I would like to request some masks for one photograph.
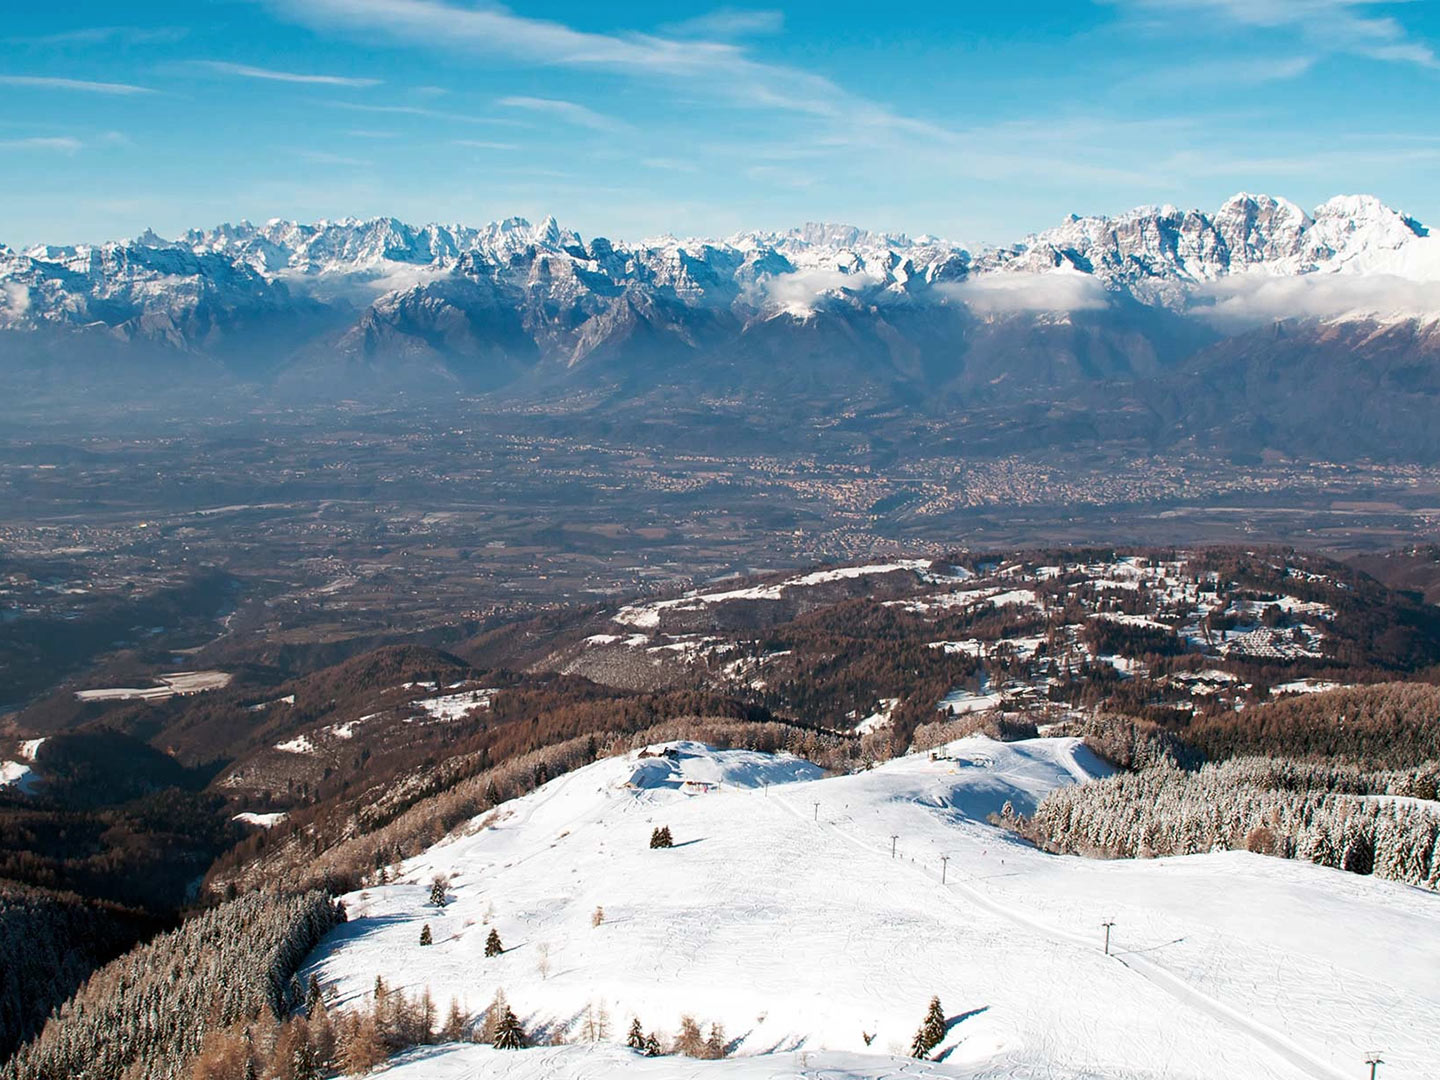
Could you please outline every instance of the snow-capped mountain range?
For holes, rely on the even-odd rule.
[[[860,403],[955,412],[989,405],[1120,409],[1128,438],[1192,438],[1195,423],[1216,429],[1247,413],[1266,416],[1255,439],[1267,445],[1289,426],[1303,443],[1324,425],[1353,425],[1361,442],[1375,438],[1375,417],[1410,416],[1427,447],[1434,394],[1440,397],[1440,243],[1420,223],[1368,196],[1337,196],[1308,213],[1284,199],[1242,193],[1211,213],[1146,206],[1116,217],[1075,217],[1012,246],[983,248],[823,224],[709,240],[653,239],[626,244],[516,217],[482,227],[411,225],[392,219],[225,225],[167,240],[152,234],[96,246],[0,248],[0,381],[69,397],[104,373],[110,395],[149,380],[152,391],[194,378],[341,398],[371,389],[518,393],[540,399],[575,389],[633,403],[653,394]],[[1283,424],[1268,414],[1286,401]]]
[[[129,334],[173,336],[188,320],[220,319],[222,311],[275,308],[302,301],[345,302],[389,313],[440,281],[462,280],[513,293],[513,303],[539,300],[571,326],[588,301],[606,297],[735,312],[744,322],[784,314],[804,318],[828,300],[863,297],[873,303],[974,301],[981,310],[1071,310],[1117,297],[1181,309],[1208,283],[1241,274],[1293,277],[1324,274],[1385,274],[1412,281],[1440,280],[1440,250],[1422,225],[1369,196],[1338,196],[1308,214],[1287,200],[1241,194],[1211,213],[1145,206],[1116,217],[1078,217],[1012,246],[976,250],[928,237],[914,239],[844,226],[811,224],[783,233],[747,232],[722,240],[684,240],[668,237],[632,243],[583,238],[548,218],[536,225],[515,217],[481,227],[431,224],[416,227],[393,219],[228,224],[166,240],[149,231],[135,239],[92,246],[0,248],[0,329],[103,324]],[[1018,275],[1079,275],[1086,281],[1066,289],[1043,280],[1031,299]]]

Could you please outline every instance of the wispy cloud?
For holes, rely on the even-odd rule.
[[[776,168],[757,163],[747,175],[753,180],[788,189],[812,187],[824,170],[823,159],[853,160],[855,153],[884,154],[905,168],[930,170],[936,179],[1027,180],[1044,170],[1079,181],[1140,183],[1154,175],[1118,161],[1113,151],[1129,147],[1128,138],[1140,134],[1172,138],[1177,128],[1168,120],[1142,132],[1129,125],[1100,121],[1080,136],[1067,138],[1050,114],[1027,129],[979,126],[959,130],[913,116],[852,93],[827,78],[794,67],[757,60],[740,44],[639,34],[596,34],[547,20],[528,18],[500,8],[470,8],[440,0],[257,0],[307,25],[369,37],[380,30],[391,40],[429,49],[498,56],[539,67],[560,67],[681,86],[701,106],[756,110],[777,121],[792,121],[780,147],[818,162],[812,169]],[[500,104],[612,132],[623,122],[571,102],[539,97],[510,97]],[[495,121],[445,114],[406,103],[374,106],[347,104],[341,107],[482,123]],[[739,149],[753,160],[764,148],[752,144]]]
[[[478,116],[430,109],[419,106],[395,104],[370,104],[341,101],[323,101],[324,106],[345,110],[380,115],[419,117],[444,121],[518,128],[532,126],[525,122],[510,118]]]
[[[51,136],[49,137],[31,137],[16,139],[0,140],[0,149],[15,150],[38,150],[55,151],[73,154],[83,148],[83,143],[77,138],[66,136]]]
[[[526,17],[497,6],[472,7],[450,0],[254,0],[301,24],[374,42],[377,33],[388,42],[439,51],[494,57],[539,68],[559,68],[678,88],[701,109],[732,109],[762,114],[772,130],[784,125],[789,142],[817,144],[836,139],[824,151],[833,158],[862,147],[867,152],[888,154],[910,167],[942,160],[945,175],[961,174],[973,157],[995,161],[967,135],[850,92],[829,78],[789,65],[759,60],[743,45],[733,41],[639,33],[594,33],[551,20]],[[624,131],[638,140],[643,130],[597,113],[575,111],[573,101],[560,105],[538,105],[549,98],[509,99],[510,105],[602,131]],[[789,169],[758,176],[785,188],[810,181]],[[1030,161],[1009,166],[1030,172]]]
[[[1197,29],[1196,17],[1209,18],[1227,26],[1262,31],[1288,31],[1305,44],[1325,54],[1350,54],[1386,61],[1416,64],[1427,67],[1440,67],[1440,62],[1431,46],[1411,37],[1406,28],[1393,16],[1374,13],[1382,0],[1105,0],[1160,28],[1179,27],[1192,35]]]
[[[699,171],[699,166],[694,162],[681,159],[671,158],[650,157],[641,160],[641,164],[648,168],[666,171],[694,173]]]
[[[644,33],[606,34],[578,30],[557,21],[525,17],[499,7],[465,7],[439,0],[260,0],[275,10],[305,24],[359,34],[382,31],[392,40],[437,49],[507,57],[539,66],[605,71],[627,77],[663,78],[683,81],[689,91],[734,104],[842,120],[848,124],[923,126],[871,102],[849,95],[831,80],[796,68],[754,60],[741,45],[725,41],[668,37]]]
[[[208,60],[196,60],[189,63],[193,66],[224,75],[285,83],[361,88],[379,85],[380,79],[347,77],[322,74],[298,73],[229,62]]]
[[[580,104],[566,100],[524,96],[509,96],[498,100],[497,104],[503,107],[520,109],[550,116],[569,124],[605,132],[616,132],[627,127],[619,121]]]
[[[450,139],[450,145],[463,148],[504,151],[515,151],[518,147],[514,144],[494,141],[467,139]]]
[[[305,150],[298,154],[303,159],[318,164],[352,167],[361,167],[370,164],[361,160],[346,156],[323,151]]]
[[[111,44],[126,46],[153,44],[172,44],[186,38],[188,31],[181,27],[162,27],[150,28],[127,26],[104,26],[83,28],[45,35],[8,38],[11,43],[31,45],[88,45]]]
[[[1170,91],[1187,94],[1199,89],[1216,86],[1256,86],[1298,78],[1312,71],[1319,58],[1313,55],[1285,55],[1273,57],[1257,57],[1203,61],[1173,66],[1169,65],[1124,79],[1117,84],[1121,87],[1143,87],[1149,90]]]
[[[729,39],[747,36],[779,33],[784,28],[784,14],[778,10],[746,10],[726,7],[689,19],[667,24],[660,29],[662,33],[677,37],[711,37]]]
[[[63,90],[121,96],[155,93],[152,89],[131,84],[89,81],[62,77],[10,75],[0,75],[0,84],[27,88]]]

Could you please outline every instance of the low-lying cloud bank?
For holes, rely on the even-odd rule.
[[[1282,277],[1252,272],[1203,284],[1193,291],[1190,312],[1224,322],[1245,323],[1283,319],[1318,319],[1360,316],[1387,318],[1407,318],[1440,315],[1440,281],[1427,281],[1382,274],[1313,274],[1291,277]]]
[[[880,279],[872,274],[819,269],[798,271],[759,279],[750,297],[762,307],[772,307],[795,314],[807,314],[813,311],[821,297],[838,291],[851,292],[863,291],[880,283]]]
[[[1110,295],[1102,283],[1090,275],[1072,271],[1057,271],[1040,274],[1002,271],[975,277],[963,282],[940,286],[942,294],[965,304],[977,314],[996,315],[1017,313],[1072,312],[1104,309],[1110,302]]]

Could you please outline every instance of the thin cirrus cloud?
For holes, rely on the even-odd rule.
[[[39,136],[14,139],[0,140],[0,149],[13,150],[35,150],[56,151],[66,153],[74,153],[83,148],[83,143],[78,139],[68,136]]]
[[[323,74],[298,73],[230,62],[207,60],[191,61],[193,66],[219,74],[245,78],[286,83],[359,88],[372,87],[381,84],[379,79],[336,76]]]
[[[827,77],[785,64],[761,60],[736,41],[639,33],[599,33],[580,30],[557,21],[523,16],[501,7],[473,7],[448,0],[255,0],[281,17],[321,32],[337,33],[370,43],[378,36],[389,43],[442,52],[494,57],[539,68],[606,74],[627,80],[680,86],[688,98],[709,107],[738,109],[787,118],[805,128],[787,135],[793,142],[841,136],[869,152],[892,153],[912,162],[940,160],[943,171],[958,175],[972,170],[974,160],[994,160],[968,133],[910,115],[849,91]],[[551,117],[599,131],[634,134],[636,129],[620,120],[549,105]],[[1028,161],[1016,165],[1024,176],[1033,172]]]
[[[1117,85],[1122,88],[1142,87],[1152,91],[1171,91],[1181,93],[1217,86],[1255,86],[1297,79],[1309,73],[1314,67],[1318,58],[1312,55],[1289,55],[1272,57],[1256,57],[1202,61],[1145,72],[1122,79]]]
[[[784,13],[777,10],[747,10],[731,8],[721,8],[705,14],[662,26],[661,32],[672,36],[683,37],[695,36],[699,37],[734,38],[746,36],[776,34],[784,29]]]
[[[616,132],[627,127],[619,121],[580,104],[566,100],[525,96],[508,96],[498,100],[497,104],[503,107],[523,110],[549,116],[572,125],[604,132]]]
[[[342,101],[325,101],[321,103],[328,107],[383,116],[414,117],[444,121],[517,128],[531,127],[529,123],[515,119],[471,115],[430,109],[420,106],[393,104],[370,104]]]
[[[323,151],[307,150],[300,152],[299,157],[316,164],[350,167],[363,167],[369,163],[355,158]]]
[[[1105,0],[1111,4],[1161,29],[1179,28],[1192,35],[1207,17],[1215,27],[1269,32],[1283,31],[1324,55],[1349,54],[1384,61],[1408,63],[1433,68],[1440,67],[1440,61],[1432,47],[1411,37],[1405,27],[1392,16],[1374,14],[1375,0]]]
[[[127,46],[176,43],[187,35],[187,30],[179,27],[162,27],[102,26],[98,27],[88,27],[45,35],[9,38],[10,43],[45,46],[54,45],[89,45],[112,44]]]
[[[631,77],[683,81],[688,92],[703,92],[715,100],[751,108],[777,110],[828,119],[848,126],[900,130],[928,138],[946,134],[936,127],[898,115],[884,107],[849,94],[829,79],[793,67],[754,60],[744,48],[730,41],[669,37],[643,33],[611,34],[582,31],[556,21],[526,17],[498,7],[468,8],[441,0],[258,0],[279,14],[311,27],[360,34],[385,33],[391,41],[442,50],[502,56],[538,66],[600,71]]]
[[[25,88],[62,90],[118,96],[124,96],[155,93],[150,88],[124,83],[100,82],[63,77],[10,75],[0,75],[0,85],[5,85]]]

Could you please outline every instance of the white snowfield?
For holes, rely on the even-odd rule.
[[[287,816],[285,812],[242,812],[233,815],[232,820],[259,827],[266,828],[274,827]]]
[[[0,788],[14,787],[17,791],[27,794],[34,790],[36,780],[33,768],[24,762],[14,761],[0,761]]]
[[[81,701],[139,700],[158,702],[167,700],[175,696],[186,696],[227,687],[233,678],[231,674],[218,671],[186,671],[156,675],[157,686],[146,688],[132,688],[120,687],[77,691],[74,696]]]
[[[323,942],[308,967],[346,1004],[365,1004],[377,974],[415,993],[429,987],[443,1011],[451,996],[478,1013],[500,987],[531,1032],[569,1027],[571,1044],[509,1053],[467,1043],[412,1051],[391,1068],[397,1080],[491,1076],[528,1080],[553,1077],[877,1078],[886,1077],[1363,1078],[1366,1051],[1381,1050],[1385,1080],[1433,1078],[1440,1045],[1440,896],[1407,886],[1242,852],[1142,861],[1094,861],[1045,855],[985,822],[1008,801],[1025,813],[1048,791],[1106,771],[1078,741],[1062,737],[1004,744],[976,736],[852,775],[827,778],[799,759],[676,744],[673,757],[610,759],[556,779],[400,866],[400,880],[345,897],[353,919]],[[723,1024],[735,1055],[722,1062],[640,1058],[619,1045],[633,1016],[663,1037],[675,1034],[682,1014]],[[933,1064],[903,1058],[931,995],[939,994],[951,1024]],[[582,1014],[603,1005],[611,1022],[606,1043],[578,1043]],[[450,903],[441,910],[427,904],[432,876],[450,878]],[[650,851],[651,829],[669,825],[676,847]],[[491,926],[508,950],[492,960],[483,956]],[[714,794],[686,795],[686,780],[719,784]],[[1103,921],[1113,921],[1111,957],[1103,953]],[[417,944],[427,922],[435,944]]]
[[[423,709],[431,719],[441,721],[450,721],[462,719],[475,709],[488,708],[497,691],[493,689],[478,689],[424,699],[415,702],[416,707]]]
[[[612,617],[615,623],[642,629],[653,629],[659,626],[662,613],[668,610],[697,611],[713,605],[736,601],[780,601],[788,589],[806,589],[839,581],[886,575],[900,571],[927,573],[932,565],[930,560],[912,560],[848,567],[813,572],[788,578],[774,583],[737,589],[709,592],[692,592],[678,598],[624,606]],[[618,637],[606,635],[613,641],[619,641]]]

